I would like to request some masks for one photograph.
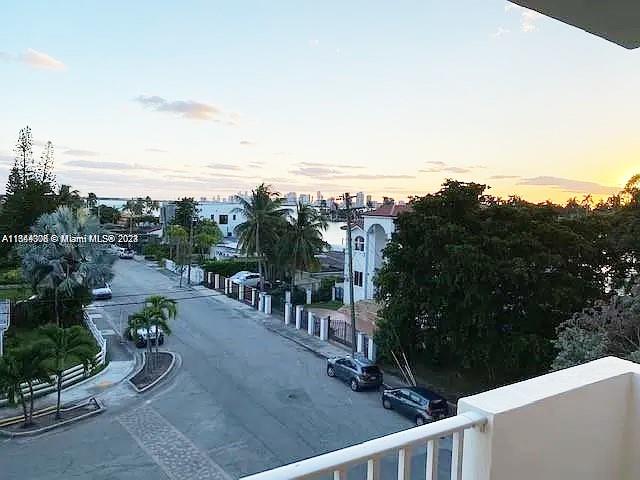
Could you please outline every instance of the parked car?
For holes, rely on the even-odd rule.
[[[140,328],[136,330],[132,329],[128,329],[126,335],[129,340],[134,340],[137,348],[142,348],[147,346],[147,340],[149,340],[153,346],[156,342],[156,328],[158,329],[158,333],[157,337],[158,341],[158,345],[164,345],[164,333],[160,327],[152,326],[148,333],[146,328]]]
[[[125,250],[121,252],[120,251],[119,258],[122,259],[133,259],[134,257],[134,251],[132,250]]]
[[[95,300],[112,299],[112,291],[109,283],[104,283],[104,285],[92,289],[91,294],[92,292],[92,298]]]
[[[350,356],[328,358],[327,363],[327,376],[340,379],[348,383],[353,391],[358,391],[363,388],[380,388],[383,382],[383,374],[378,366],[366,358],[358,356],[354,357]]]
[[[231,282],[235,284],[247,286],[252,287],[258,287],[260,282],[260,274],[252,272],[246,271],[240,271],[230,277]]]
[[[419,387],[408,387],[406,388],[387,389],[383,391],[382,398],[382,404],[385,409],[392,409],[415,421],[417,426],[449,416],[449,410],[447,401],[440,395],[425,388]]]

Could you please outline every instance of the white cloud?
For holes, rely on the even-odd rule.
[[[60,71],[66,69],[66,65],[61,61],[47,54],[34,49],[28,48],[26,51],[18,55],[13,55],[9,53],[0,51],[0,61],[4,61],[8,62],[13,61],[25,64],[34,68]]]
[[[212,120],[217,121],[224,113],[217,107],[206,103],[189,100],[175,100],[171,101],[159,96],[149,96],[141,95],[133,99],[146,108],[159,112],[164,112],[176,114],[183,118],[202,120]]]
[[[505,12],[516,12],[520,14],[520,26],[522,31],[527,33],[535,31],[537,28],[537,22],[545,16],[540,13],[512,3],[507,3],[505,6]]]
[[[63,70],[66,68],[65,64],[61,61],[45,53],[34,50],[35,49],[28,48],[25,53],[21,54],[20,59],[23,62],[35,68],[54,70]]]
[[[525,178],[518,182],[519,185],[544,186],[554,188],[565,192],[576,193],[607,194],[614,194],[619,192],[622,188],[604,185],[594,182],[577,180],[560,177],[546,176],[537,176],[539,177]]]
[[[499,38],[511,32],[510,31],[510,30],[502,27],[498,27],[498,28],[495,32],[491,34],[491,37],[495,38]]]

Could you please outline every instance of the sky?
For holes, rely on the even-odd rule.
[[[637,115],[640,110],[640,51],[628,50],[575,28],[501,0],[411,1],[350,0],[210,1],[43,1],[3,0],[0,7],[0,183],[4,186],[19,130],[29,124],[35,138],[34,156],[39,157],[44,141],[54,142],[57,181],[100,196],[147,196],[167,200],[185,196],[213,198],[251,189],[264,181],[279,191],[331,195],[361,190],[377,199],[386,194],[397,199],[436,191],[446,178],[487,183],[495,196],[519,195],[531,201],[561,201],[591,193],[596,199],[618,191],[632,174],[640,171]]]

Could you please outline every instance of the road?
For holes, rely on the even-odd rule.
[[[36,438],[0,441],[0,477],[4,480],[23,479],[64,480],[71,479],[232,479],[340,448],[411,427],[411,422],[395,413],[382,410],[378,392],[353,392],[344,384],[326,376],[325,361],[307,350],[267,330],[249,313],[213,296],[204,297],[193,290],[178,288],[176,279],[136,261],[117,260],[112,288],[114,299],[104,302],[102,328],[116,332],[120,329],[119,320],[140,307],[136,304],[149,294],[163,294],[178,299],[178,317],[172,324],[172,335],[167,337],[164,347],[179,354],[181,362],[179,369],[163,386],[147,394],[137,396],[129,391],[106,398],[107,412],[84,422]],[[416,470],[424,470],[424,459],[416,456]],[[127,344],[117,355],[135,349]],[[110,344],[119,343],[117,337],[111,337]],[[449,460],[443,457],[444,469]],[[393,467],[390,460],[384,469]]]

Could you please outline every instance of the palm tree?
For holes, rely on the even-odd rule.
[[[75,189],[71,190],[71,186],[62,184],[59,187],[58,193],[56,195],[57,204],[60,206],[66,206],[72,209],[72,210],[76,210],[82,207],[84,203],[79,195],[79,191]]]
[[[239,249],[246,255],[253,255],[257,256],[260,278],[260,290],[264,292],[264,245],[275,245],[278,239],[278,232],[288,214],[286,210],[281,208],[281,200],[277,198],[278,194],[272,191],[270,186],[263,183],[252,191],[249,201],[237,195],[236,199],[242,206],[233,210],[244,215],[246,221],[236,227],[235,232],[239,238]]]
[[[97,197],[95,193],[91,192],[87,195],[86,201],[86,205],[89,210],[90,210],[97,206]]]
[[[144,329],[146,333],[147,362],[145,364],[145,370],[148,374],[151,370],[152,350],[150,341],[152,328],[154,324],[154,313],[150,308],[145,306],[139,311],[130,316],[128,320],[128,326],[131,331],[136,332],[140,329]]]
[[[53,370],[56,376],[57,382],[57,392],[56,419],[60,419],[62,378],[65,367],[69,362],[80,363],[87,369],[92,362],[95,354],[95,343],[93,339],[85,329],[80,326],[74,326],[67,328],[63,328],[53,325],[47,325],[39,328],[45,339],[46,350],[49,358],[53,366]]]
[[[329,248],[328,243],[323,240],[322,232],[328,228],[328,223],[325,217],[319,212],[309,205],[301,203],[298,203],[296,207],[296,217],[292,219],[287,229],[280,248],[288,255],[292,278],[291,283],[292,289],[295,285],[295,275],[297,270],[313,271],[318,268],[319,264],[316,255]]]
[[[87,289],[109,280],[112,276],[111,269],[113,258],[108,255],[105,248],[94,242],[49,242],[24,244],[19,246],[19,253],[22,258],[22,268],[24,277],[31,285],[35,293],[44,294],[49,292],[53,293],[56,324],[61,325],[59,297],[73,298],[81,289]],[[59,239],[64,235],[78,236],[85,239],[91,235],[103,233],[99,220],[80,209],[73,211],[68,207],[60,207],[54,212],[42,215],[31,229],[34,234],[57,235]]]
[[[42,342],[36,342],[19,348],[8,350],[0,360],[0,391],[6,392],[9,398],[15,399],[17,395],[23,410],[24,426],[29,426],[33,424],[34,397],[33,388],[35,382],[52,383],[51,372],[45,363],[46,359],[46,349]],[[21,387],[23,383],[27,384],[29,392],[29,403],[27,407],[27,399]]]
[[[160,295],[155,295],[147,298],[145,303],[152,313],[153,319],[153,324],[155,327],[155,359],[157,362],[159,347],[158,343],[159,331],[160,328],[167,335],[171,335],[171,330],[169,326],[169,320],[176,319],[177,311],[176,301]]]
[[[169,242],[170,248],[170,257],[173,261],[173,251],[174,247],[178,247],[181,242],[186,240],[187,236],[186,230],[180,225],[170,225],[167,229],[167,237]]]

